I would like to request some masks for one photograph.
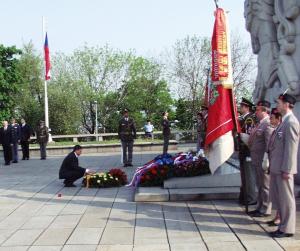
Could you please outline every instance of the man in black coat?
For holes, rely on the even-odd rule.
[[[84,176],[85,173],[89,173],[89,169],[86,169],[79,166],[78,159],[82,152],[82,147],[79,145],[75,145],[72,152],[67,155],[63,161],[59,171],[59,179],[65,179],[64,181],[65,187],[74,187],[76,186],[72,183],[74,182],[78,179]]]
[[[128,111],[126,108],[123,113],[123,118],[119,121],[118,134],[121,141],[122,148],[123,162],[124,167],[133,166],[132,163],[133,148],[134,140],[136,137],[136,129],[134,120],[128,116]]]
[[[21,127],[20,125],[21,131],[21,141],[20,141],[22,149],[23,156],[22,160],[26,160],[25,159],[29,160],[29,145],[30,137],[32,133],[31,127],[28,125],[24,119],[21,119]]]
[[[3,121],[3,126],[4,127],[0,128],[0,143],[2,144],[3,150],[4,155],[5,165],[10,165],[10,164],[12,157],[12,151],[11,147],[12,141],[11,128],[8,124],[8,121]]]
[[[171,129],[170,131],[170,123],[168,119],[168,112],[163,112],[162,129],[163,127],[163,154],[167,154],[168,150],[169,141]]]
[[[19,125],[13,117],[11,120],[11,131],[12,149],[12,155],[13,163],[18,163],[18,145],[20,142],[20,138],[21,134],[20,131],[20,127]]]

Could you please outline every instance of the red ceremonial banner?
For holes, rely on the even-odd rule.
[[[228,78],[228,50],[227,39],[226,18],[224,13],[224,9],[218,8],[215,13],[215,21],[213,34],[211,46],[212,46],[212,81],[219,81],[224,80]]]

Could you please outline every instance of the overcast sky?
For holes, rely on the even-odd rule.
[[[138,54],[144,55],[159,54],[164,48],[172,46],[177,39],[181,39],[188,35],[211,36],[212,32],[214,19],[213,12],[215,8],[214,0],[46,0],[1,0],[0,31],[0,42],[6,46],[16,45],[20,48],[23,43],[27,43],[32,40],[36,48],[41,50],[43,44],[42,31],[42,16],[46,16],[50,52],[58,51],[69,53],[76,48],[83,46],[85,42],[90,46],[107,44],[123,50],[135,49]],[[249,36],[245,29],[243,14],[243,0],[220,0],[219,5],[229,12],[229,20],[232,31],[239,32],[244,39],[249,41]]]

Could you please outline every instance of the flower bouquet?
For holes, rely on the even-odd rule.
[[[178,177],[188,177],[197,176],[201,175],[210,174],[209,164],[207,160],[204,158],[199,157],[199,158],[195,160],[187,159],[175,165],[174,166],[172,170],[173,174],[173,176]]]
[[[120,182],[118,177],[116,177],[112,176],[109,172],[104,172],[106,173],[97,173],[89,175],[84,176],[82,183],[83,185],[84,186],[88,188],[102,188],[113,187],[117,187],[122,185]]]
[[[108,173],[115,178],[118,178],[118,180],[120,184],[120,185],[124,185],[127,184],[128,180],[127,182],[127,176],[125,172],[118,168],[114,168],[112,169],[108,172]]]
[[[170,167],[167,165],[155,165],[145,171],[141,176],[139,185],[142,186],[162,186],[165,179],[166,180],[168,178]]]

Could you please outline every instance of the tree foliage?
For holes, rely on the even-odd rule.
[[[19,82],[20,75],[17,68],[18,58],[21,53],[21,51],[14,46],[10,47],[5,47],[4,45],[0,45],[0,120],[7,119],[13,115],[14,111],[15,103],[14,94],[16,94],[19,88]]]

